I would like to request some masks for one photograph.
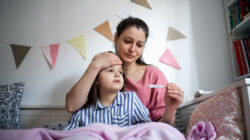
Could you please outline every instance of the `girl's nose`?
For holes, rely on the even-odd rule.
[[[115,72],[115,77],[119,77],[120,75],[120,73],[119,72]]]

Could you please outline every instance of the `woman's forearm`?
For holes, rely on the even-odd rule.
[[[165,110],[165,112],[163,116],[159,121],[159,122],[163,122],[169,124],[173,126],[175,123],[175,118],[176,110]]]
[[[72,113],[78,110],[79,109],[86,103],[90,89],[94,81],[100,70],[101,69],[91,64],[89,66],[82,77],[81,78],[72,88],[67,94],[66,99],[66,104],[65,106],[67,111]]]

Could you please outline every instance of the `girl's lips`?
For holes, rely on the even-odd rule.
[[[120,80],[115,80],[112,82],[116,83],[120,83]]]

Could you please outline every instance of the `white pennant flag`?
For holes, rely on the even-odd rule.
[[[127,6],[123,8],[116,14],[116,15],[122,19],[125,19],[133,15],[132,14],[132,13],[129,7]]]
[[[52,45],[41,47],[41,49],[42,49],[47,61],[48,61],[52,69],[53,68],[54,68],[56,61],[57,57],[60,44],[52,44]]]

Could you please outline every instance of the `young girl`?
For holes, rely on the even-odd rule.
[[[114,65],[100,71],[92,86],[90,91],[88,95],[88,99],[86,103],[82,108],[72,115],[72,116],[63,130],[69,130],[80,127],[88,125],[95,122],[108,124],[113,125],[122,126],[120,127],[146,122],[152,121],[149,119],[148,112],[147,108],[145,107],[137,96],[135,92],[123,92],[119,91],[124,87],[124,75],[123,70],[121,65]]]

